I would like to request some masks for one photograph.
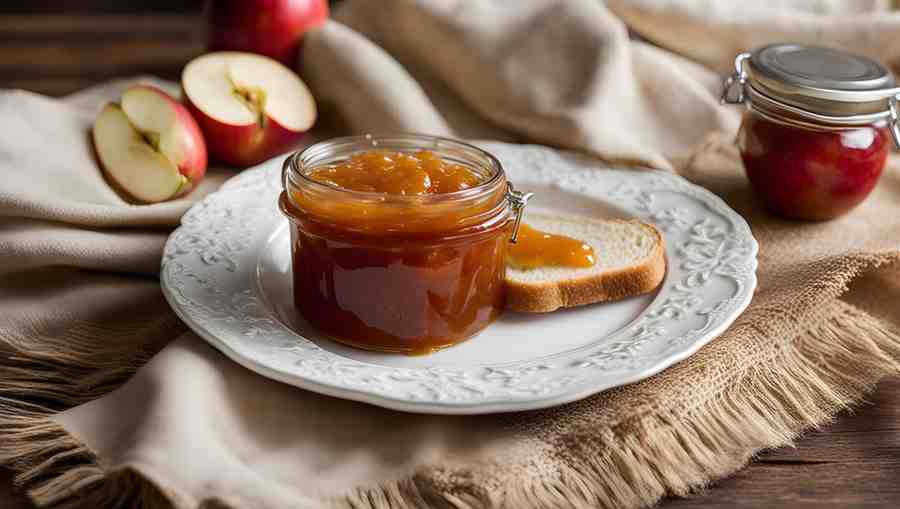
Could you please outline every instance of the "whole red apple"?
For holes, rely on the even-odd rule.
[[[323,23],[327,19],[329,12],[327,0],[212,0],[210,23],[210,46],[212,50],[245,51],[252,52],[268,56],[292,67],[296,64],[299,44],[304,32]]]

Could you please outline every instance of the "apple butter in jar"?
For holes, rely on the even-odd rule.
[[[474,146],[450,139],[422,135],[366,136],[335,139],[314,145],[289,157],[285,162],[280,207],[291,223],[294,305],[307,322],[337,341],[368,350],[416,354],[429,352],[461,342],[489,325],[502,311],[505,297],[504,286],[507,246],[518,225],[527,196],[512,189],[497,158]]]
[[[896,97],[900,92],[893,76],[884,66],[868,58],[832,49],[791,44],[775,44],[738,55],[735,61],[735,73],[726,79],[722,102],[731,104],[742,103],[747,106],[737,138],[737,143],[748,178],[756,194],[769,210],[783,217],[808,220],[827,220],[843,215],[864,201],[875,186],[884,168],[893,138],[895,144],[900,143],[900,131],[897,126]]]

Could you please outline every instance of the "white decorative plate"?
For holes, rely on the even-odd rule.
[[[161,277],[166,297],[179,316],[198,334],[235,361],[264,376],[313,391],[405,411],[454,414],[469,414],[537,409],[577,400],[606,389],[644,379],[689,356],[724,330],[750,302],[756,283],[757,245],[746,222],[715,195],[667,172],[608,169],[588,158],[543,147],[484,143],[503,163],[509,178],[518,188],[537,192],[528,210],[542,209],[595,217],[635,217],[656,224],[665,234],[668,263],[666,278],[656,294],[540,315],[507,313],[475,338],[428,356],[380,354],[352,349],[324,339],[301,320],[292,308],[288,223],[276,208],[282,157],[245,171],[191,209],[166,244]]]

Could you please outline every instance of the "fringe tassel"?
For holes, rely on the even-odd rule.
[[[552,509],[570,507],[636,508],[651,505],[667,495],[685,496],[743,467],[758,451],[790,444],[800,431],[828,422],[836,413],[858,403],[883,376],[900,372],[900,333],[884,329],[878,321],[848,305],[838,303],[842,311],[778,352],[778,370],[768,365],[750,366],[733,390],[703,402],[683,413],[654,413],[620,424],[617,428],[565,434],[555,448],[567,451],[563,467],[525,482],[501,479],[490,480],[497,490],[485,490],[485,483],[471,480],[479,476],[465,471],[439,477],[425,471],[411,478],[359,489],[322,503],[334,509],[408,509],[424,507],[455,509],[472,509],[484,507]],[[38,506],[136,508],[197,507],[171,498],[138,472],[128,469],[105,471],[95,455],[47,417],[46,409],[38,405],[20,404],[16,412],[0,411],[0,433],[7,438],[0,446],[0,463],[14,468],[18,485],[26,490]],[[230,508],[226,502],[209,500],[199,505],[201,509]]]
[[[151,509],[167,509],[172,507],[172,500],[144,476],[130,468],[114,470],[103,469],[96,454],[69,434],[65,429],[42,413],[30,412],[24,415],[0,414],[0,433],[5,437],[0,446],[0,463],[16,472],[14,480],[17,487],[26,491],[34,504],[39,507],[54,507],[62,509],[91,508],[128,509],[132,508]]]
[[[885,329],[871,317],[848,306],[846,310],[817,329],[805,334],[781,353],[780,368],[776,371],[763,366],[750,370],[737,386],[738,390],[708,401],[687,413],[680,415],[654,413],[635,422],[622,424],[630,430],[610,430],[598,437],[596,433],[567,435],[564,440],[570,459],[555,477],[537,480],[524,486],[511,486],[494,497],[493,506],[506,508],[529,507],[544,509],[571,507],[637,508],[654,504],[667,495],[685,496],[740,469],[760,450],[788,445],[804,430],[817,427],[831,420],[837,412],[848,409],[860,402],[882,377],[900,372],[900,334]]]
[[[117,388],[166,343],[173,333],[187,328],[170,312],[160,317],[132,320],[107,328],[88,322],[66,323],[65,332],[33,330],[27,338],[7,334],[0,337],[0,370],[3,374],[0,380],[0,464],[13,470],[15,486],[25,491],[37,506],[108,508],[123,507],[172,507],[164,501],[155,506],[121,505],[118,500],[155,500],[151,494],[132,498],[120,487],[134,485],[143,494],[149,484],[136,472],[122,472],[120,476],[113,476],[100,465],[96,455],[49,417],[58,411],[90,401]],[[98,342],[98,338],[118,338],[117,343]],[[106,497],[95,498],[105,492]]]

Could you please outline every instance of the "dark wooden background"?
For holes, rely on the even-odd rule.
[[[115,77],[149,74],[177,80],[184,64],[204,51],[206,29],[203,16],[203,2],[178,2],[173,0],[135,1],[102,0],[13,2],[0,1],[0,88],[21,88],[50,95],[63,95]]]
[[[204,51],[205,29],[202,1],[182,2],[171,0],[135,1],[83,0],[72,2],[54,1],[0,2],[0,88],[21,88],[49,95],[63,95],[112,78],[148,74],[177,80],[184,63]],[[668,500],[662,506],[666,508],[706,507],[711,508],[753,507],[808,508],[864,507],[900,508],[900,381],[893,379],[884,382],[870,399],[871,404],[800,440],[796,448],[786,448],[768,452],[737,475],[716,484],[703,494],[686,499]],[[0,507],[9,491],[8,474],[0,472]],[[17,504],[28,507],[21,499]]]

